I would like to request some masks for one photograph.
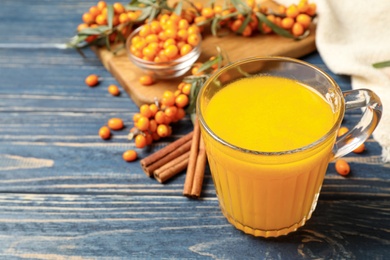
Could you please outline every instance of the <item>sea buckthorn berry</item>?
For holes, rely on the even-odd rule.
[[[289,17],[286,17],[282,19],[281,23],[281,27],[288,30],[292,28],[294,24],[294,22],[295,22],[293,18]]]
[[[155,116],[155,120],[157,123],[158,124],[163,124],[165,121],[165,114],[164,112],[160,110],[160,111],[157,112]]]
[[[193,47],[189,44],[184,44],[180,49],[180,55],[183,56],[189,53],[193,50]]]
[[[297,16],[299,13],[297,6],[294,4],[290,5],[286,10],[286,16],[292,18],[298,17]]]
[[[297,37],[303,35],[304,31],[305,31],[303,25],[300,25],[302,24],[296,22],[295,24],[294,22],[294,24],[291,30],[292,30],[292,34]]]
[[[98,6],[96,7],[100,10],[103,10],[107,5],[105,1],[99,1],[96,6]]]
[[[123,160],[125,160],[127,162],[131,162],[136,160],[138,156],[136,151],[134,150],[129,150],[125,151],[122,155]]]
[[[339,128],[337,135],[339,137],[347,133],[349,130],[347,127],[343,126]]]
[[[355,149],[354,148],[353,152],[359,154],[364,152],[365,150],[365,144],[363,143]]]
[[[149,86],[155,83],[154,82],[154,81],[152,76],[148,75],[143,75],[145,76],[141,76],[139,79],[139,82],[140,84],[145,86]]]
[[[147,141],[145,136],[141,134],[140,134],[136,135],[136,136],[134,140],[135,144],[135,147],[139,148],[143,148],[147,145]]]
[[[175,104],[175,97],[173,92],[168,90],[166,91],[164,91],[161,101],[161,104],[167,106],[167,107],[172,106]]]
[[[190,94],[192,85],[190,83],[186,83],[182,88],[182,90],[181,90],[183,94],[189,95]]]
[[[144,104],[140,106],[140,114],[148,118],[150,118],[152,115],[152,110],[151,112],[150,107],[148,104]]]
[[[311,22],[311,17],[309,15],[305,14],[300,14],[296,17],[296,21],[301,24],[304,28],[305,29],[306,29],[310,26]]]
[[[316,13],[317,5],[314,3],[310,3],[306,12],[306,14],[308,14],[310,16],[314,16]]]
[[[151,145],[153,141],[153,139],[152,135],[148,132],[144,132],[144,134],[146,141],[146,145]]]
[[[109,128],[113,130],[119,130],[123,129],[124,125],[123,120],[119,118],[112,118],[108,120],[108,124],[107,122]]]
[[[198,26],[194,24],[190,26],[189,27],[187,31],[189,35],[192,34],[199,34],[200,32],[200,30]]]
[[[177,111],[177,107],[175,106],[169,106],[171,107],[167,107],[164,112],[165,112],[165,114],[169,117],[174,118],[176,115]]]
[[[83,14],[82,17],[83,22],[87,24],[92,24],[94,21],[94,16],[88,12],[87,12]]]
[[[134,123],[138,122],[139,119],[142,115],[139,113],[135,113],[133,116],[133,122],[136,122]]]
[[[187,39],[187,43],[193,46],[194,47],[196,47],[200,42],[200,38],[199,34],[189,34]]]
[[[99,25],[106,25],[107,23],[107,17],[105,15],[101,14],[97,15],[95,19],[95,23]]]
[[[146,117],[141,115],[139,119],[137,120],[136,125],[139,130],[144,131],[148,130],[149,126],[149,119]]]
[[[164,52],[165,56],[166,56],[171,59],[175,58],[179,54],[179,50],[177,46],[175,45],[171,45],[167,46],[164,50]]]
[[[182,108],[188,105],[189,101],[189,100],[188,96],[184,94],[180,94],[177,98],[176,96],[175,102],[176,106],[180,108]]]
[[[99,78],[96,74],[92,74],[88,76],[85,79],[85,84],[90,87],[96,86],[99,82]]]
[[[213,18],[215,14],[213,9],[210,7],[206,7],[201,10],[201,15],[207,19]]]
[[[102,139],[106,140],[110,138],[111,137],[111,133],[110,129],[106,126],[102,126],[99,130],[99,135]]]
[[[148,130],[152,133],[157,131],[157,127],[158,125],[156,120],[155,119],[151,119],[149,122],[149,126]]]
[[[118,87],[116,85],[112,84],[108,86],[108,91],[111,95],[116,96],[120,95],[120,91]]]
[[[248,24],[244,29],[242,33],[242,36],[247,37],[251,36],[252,34],[252,29]]]
[[[125,12],[125,8],[124,7],[121,3],[117,2],[116,1],[113,5],[114,13],[116,14],[120,14],[124,12]]]
[[[335,168],[338,174],[345,176],[349,174],[350,172],[350,166],[347,161],[346,161],[343,159],[338,159],[335,164]]]
[[[157,134],[161,137],[167,137],[169,134],[169,127],[165,124],[160,124],[159,126],[158,124],[157,130]]]
[[[84,29],[88,28],[89,26],[89,25],[85,23],[82,23],[77,26],[77,31],[79,32],[83,30]]]
[[[151,116],[154,117],[157,112],[159,109],[157,105],[153,103],[154,104],[150,104],[149,107],[149,108],[152,114]]]

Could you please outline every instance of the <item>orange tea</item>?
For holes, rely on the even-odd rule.
[[[353,134],[336,141],[337,131],[344,115],[345,103],[341,90],[326,74],[311,65],[292,59],[275,57],[273,58],[255,58],[242,61],[224,68],[211,77],[199,92],[197,103],[197,112],[215,187],[223,214],[236,228],[253,235],[266,237],[283,235],[295,230],[307,221],[315,208],[329,161],[336,157],[341,156],[351,151],[367,138],[366,134],[374,129],[379,120],[381,111],[380,100],[372,93],[367,94],[377,101],[369,111],[372,115],[371,127],[365,128],[365,132],[359,132],[363,128],[355,127]]]

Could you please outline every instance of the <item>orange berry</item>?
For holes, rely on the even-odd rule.
[[[202,9],[201,14],[201,15],[207,19],[213,18],[215,14],[213,9],[210,7],[206,7]]]
[[[87,24],[92,24],[94,21],[94,17],[91,13],[87,12],[83,14],[82,17],[83,22]]]
[[[157,112],[155,116],[155,120],[157,123],[158,124],[163,124],[165,121],[165,114],[164,112],[160,110],[160,111]]]
[[[189,53],[193,50],[193,47],[189,44],[184,44],[180,49],[180,55],[183,56]]]
[[[187,83],[183,85],[181,92],[184,94],[188,95],[190,94],[192,85],[189,83]]]
[[[149,86],[155,83],[154,82],[154,81],[152,76],[148,75],[143,75],[145,76],[141,76],[139,79],[139,82],[140,84],[145,86]]]
[[[157,127],[158,125],[156,120],[155,119],[151,119],[149,122],[149,126],[148,130],[152,133],[157,131]]]
[[[282,19],[281,23],[281,27],[288,30],[292,28],[294,24],[294,19],[290,17],[286,17]]]
[[[160,124],[159,126],[158,124],[157,130],[157,134],[161,137],[167,137],[169,134],[169,129],[168,129],[169,127],[165,124]]]
[[[234,20],[232,24],[231,23],[230,28],[233,32],[237,32],[239,30],[243,23],[243,21],[239,19],[235,19],[237,20]]]
[[[115,130],[119,130],[123,129],[124,125],[123,121],[121,120],[123,119],[117,118],[113,118],[109,119],[107,124],[110,129]]]
[[[100,10],[103,10],[107,5],[105,1],[99,1],[96,6],[98,6],[96,7]]]
[[[177,107],[175,106],[169,106],[171,107],[167,107],[165,110],[165,114],[168,116],[173,118],[173,116],[174,118],[177,112]]]
[[[303,35],[304,31],[304,29],[303,25],[300,25],[302,24],[296,22],[295,24],[294,22],[294,24],[291,30],[292,30],[292,34],[297,37]]]
[[[291,18],[295,18],[299,13],[297,6],[294,4],[290,5],[286,10],[286,16]]]
[[[309,16],[313,16],[317,13],[316,12],[317,7],[315,3],[310,3],[306,12],[306,14],[308,14]]]
[[[337,136],[339,137],[347,133],[349,130],[347,127],[343,126],[339,128]]]
[[[147,145],[147,141],[145,136],[141,134],[137,134],[139,135],[136,135],[135,140],[134,138],[135,146],[138,148],[143,148]]]
[[[297,8],[300,13],[304,13],[308,11],[307,10],[309,9],[309,6],[306,0],[303,0],[302,2],[302,0],[298,3]]]
[[[138,156],[136,151],[134,150],[129,150],[125,151],[122,155],[123,160],[125,160],[127,162],[131,162],[136,160]]]
[[[99,25],[106,25],[107,23],[107,17],[105,15],[101,14],[97,15],[95,19],[95,23]]]
[[[119,22],[121,23],[125,23],[129,21],[129,18],[127,13],[121,13],[119,16]]]
[[[124,7],[121,3],[117,2],[116,1],[113,5],[114,13],[117,14],[121,14],[125,12],[125,8]]]
[[[193,46],[194,47],[195,47],[199,44],[201,39],[199,35],[200,34],[189,34],[187,38],[187,43]]]
[[[77,26],[77,31],[79,32],[83,30],[84,29],[88,28],[89,26],[89,25],[85,23],[82,23]]]
[[[138,120],[137,119],[136,126],[139,130],[144,131],[148,130],[150,121],[149,120],[147,117],[141,115],[139,119]]]
[[[139,113],[135,113],[133,116],[133,122],[137,123],[139,119],[142,115]]]
[[[242,33],[242,36],[247,37],[251,36],[252,34],[252,29],[248,24],[244,29]]]
[[[106,126],[102,126],[99,130],[99,135],[102,139],[106,140],[110,138],[111,134],[111,133],[110,129]]]
[[[99,82],[99,78],[96,74],[92,74],[88,76],[85,79],[85,84],[90,87],[96,86]]]
[[[296,17],[296,21],[301,24],[302,24],[302,26],[306,29],[310,26],[311,22],[311,17],[309,15],[305,14],[300,14]]]
[[[353,152],[359,154],[364,152],[365,150],[365,144],[363,143],[355,149],[354,148]]]
[[[175,102],[176,106],[180,108],[182,108],[188,105],[189,101],[189,100],[188,96],[184,94],[180,94],[177,98],[176,96]]]
[[[200,32],[200,30],[198,26],[194,24],[193,24],[190,26],[189,27],[187,31],[189,35],[192,34],[199,34]]]
[[[338,173],[343,176],[345,176],[349,174],[350,172],[350,166],[347,161],[346,161],[343,159],[338,159],[335,164],[335,168],[337,172]]]
[[[150,110],[152,114],[151,116],[153,116],[153,118],[159,109],[157,105],[153,103],[154,104],[150,104],[149,107]]]
[[[119,88],[115,85],[112,84],[108,86],[108,91],[111,95],[116,96],[120,95],[120,91]]]
[[[161,104],[167,106],[167,107],[172,106],[175,104],[175,97],[173,92],[166,90],[168,91],[164,91],[161,101]]]
[[[179,54],[179,50],[177,46],[175,45],[171,45],[167,46],[164,50],[164,52],[165,56],[166,56],[171,59],[175,58]]]
[[[148,104],[144,104],[140,106],[140,114],[148,118],[150,118],[152,115],[152,110],[151,112],[150,107]]]
[[[175,117],[176,120],[180,120],[185,117],[186,113],[184,109],[182,108],[178,108],[176,115],[176,119]]]

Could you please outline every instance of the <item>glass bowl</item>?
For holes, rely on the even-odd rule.
[[[132,63],[142,70],[145,73],[154,77],[158,79],[169,79],[179,77],[183,75],[190,70],[192,65],[196,62],[199,57],[201,53],[201,47],[202,39],[200,36],[200,41],[198,45],[193,48],[189,53],[176,59],[164,62],[156,62],[144,60],[134,55],[130,50],[132,39],[138,34],[142,27],[138,27],[137,29],[132,32],[129,36],[126,41],[126,50],[128,57]]]

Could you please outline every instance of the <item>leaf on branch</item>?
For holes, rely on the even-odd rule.
[[[390,67],[390,61],[382,61],[384,62],[380,62],[372,64],[373,67],[375,68],[379,68]]]

